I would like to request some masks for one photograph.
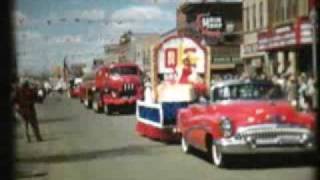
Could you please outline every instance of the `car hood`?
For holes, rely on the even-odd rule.
[[[135,86],[141,86],[141,83],[140,76],[136,75],[122,75],[120,76],[116,76],[110,77],[110,79],[107,84],[111,89],[115,89],[119,91],[121,91],[125,84],[133,84]]]
[[[252,125],[259,124],[275,123],[280,124],[286,124],[308,126],[313,126],[314,117],[310,114],[301,113],[296,111],[294,107],[293,107],[286,101],[272,101],[266,100],[264,101],[242,101],[222,103],[215,108],[219,111],[216,111],[221,113],[221,115],[227,116],[232,122],[235,128]]]

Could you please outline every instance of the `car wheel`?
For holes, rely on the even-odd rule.
[[[190,146],[187,142],[184,136],[182,134],[181,137],[181,148],[184,153],[189,153],[190,151]]]
[[[84,102],[85,106],[89,109],[91,108],[91,104],[89,100],[87,99],[85,99]]]
[[[104,105],[104,112],[107,116],[108,115],[112,114],[112,106],[110,105]]]
[[[214,165],[214,166],[219,167],[225,167],[227,163],[227,159],[226,155],[221,152],[221,147],[217,146],[219,145],[213,144],[211,148],[211,151],[212,161]]]
[[[98,112],[98,108],[99,110],[97,101],[93,101],[93,105],[91,106],[93,106],[93,110],[96,112]]]

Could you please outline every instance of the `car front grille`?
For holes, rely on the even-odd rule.
[[[237,138],[241,138],[255,140],[266,140],[271,139],[269,140],[280,138],[289,138],[294,139],[301,138],[305,135],[309,136],[311,133],[311,131],[305,128],[299,127],[291,127],[286,125],[270,124],[268,125],[257,125],[239,129],[236,135]]]
[[[132,83],[125,83],[123,86],[123,90],[121,94],[121,96],[130,97],[135,95],[136,93],[136,88],[134,84]]]

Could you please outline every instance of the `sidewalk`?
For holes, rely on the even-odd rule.
[[[41,126],[41,132],[44,138],[44,142],[37,142],[35,138],[31,129],[32,142],[28,143],[25,135],[25,131],[23,121],[20,119],[18,119],[15,136],[16,146],[15,169],[15,173],[16,179],[22,179],[26,180],[30,179],[34,179],[38,180],[47,179],[48,171],[48,163],[44,162],[37,162],[37,158],[45,155],[48,150],[48,142],[45,137],[47,136],[48,132],[48,128],[44,126]]]

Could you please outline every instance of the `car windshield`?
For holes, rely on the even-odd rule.
[[[130,66],[126,67],[115,67],[110,70],[110,74],[113,75],[137,75],[138,73],[137,67],[132,66],[128,67]]]
[[[272,83],[261,84],[257,83],[250,83],[248,84],[240,84],[230,85],[219,87],[214,89],[213,94],[213,101],[230,100],[244,100],[265,99],[271,99],[275,100],[278,99],[282,99],[284,98],[284,94],[280,86],[272,84]]]

